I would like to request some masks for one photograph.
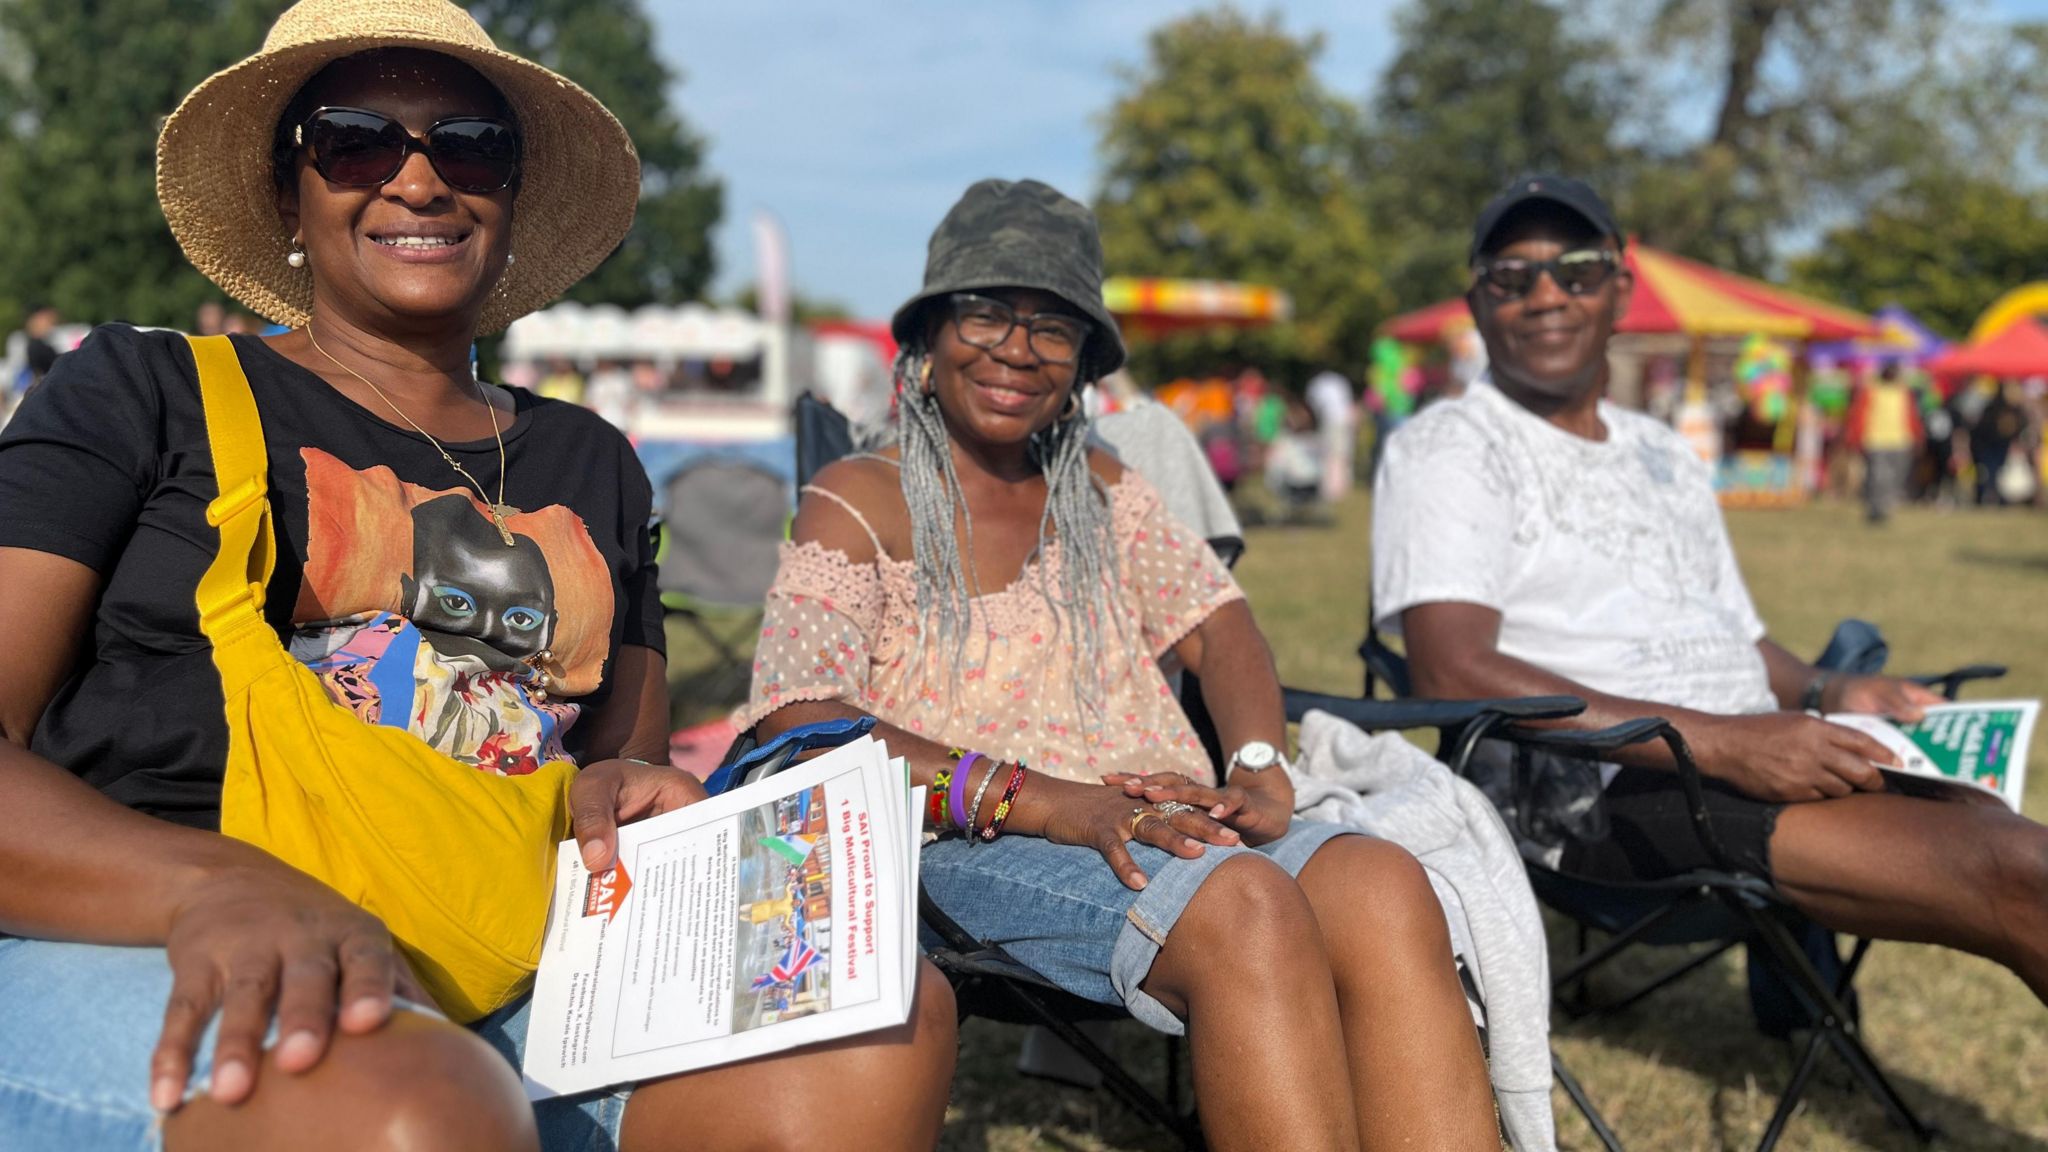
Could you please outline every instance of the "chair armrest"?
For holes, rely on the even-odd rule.
[[[1582,759],[1604,760],[1623,748],[1656,740],[1662,740],[1670,750],[1695,832],[1708,858],[1723,872],[1741,871],[1721,844],[1705,805],[1703,778],[1684,738],[1666,719],[1647,716],[1595,731],[1576,731],[1506,726],[1494,735],[1524,748],[1542,750]],[[1516,759],[1517,773],[1521,772],[1527,759],[1519,755]]]
[[[1399,700],[1360,699],[1288,688],[1282,690],[1288,720],[1298,722],[1311,710],[1324,710],[1369,731],[1459,727],[1489,714],[1506,721],[1563,719],[1584,711],[1585,702],[1573,696],[1557,696],[1468,700],[1403,699]]]
[[[2007,666],[1992,664],[1971,664],[1946,673],[1911,676],[1907,679],[1931,688],[1939,688],[1945,698],[1949,700],[1957,700],[1962,684],[1974,680],[2003,678],[2008,672]]]

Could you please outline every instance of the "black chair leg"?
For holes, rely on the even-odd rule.
[[[1824,1033],[1817,1031],[1808,1041],[1792,1077],[1780,1098],[1756,1152],[1771,1152],[1781,1138],[1785,1128],[1801,1099],[1821,1054],[1825,1037]]]
[[[1045,1026],[1101,1073],[1103,1086],[1140,1117],[1175,1135],[1188,1152],[1207,1152],[1196,1120],[1171,1108],[1132,1077],[1105,1051],[1077,1027],[1015,982],[1002,982],[1001,987]]]
[[[1553,1049],[1551,1056],[1554,1075],[1607,1152],[1623,1152],[1622,1144],[1592,1102],[1575,1076]]]
[[[1897,1090],[1860,1038],[1857,1022],[1843,1004],[1843,996],[1868,950],[1868,940],[1860,941],[1836,989],[1823,980],[1783,923],[1772,915],[1738,902],[1734,905],[1744,913],[1774,961],[1782,968],[1793,991],[1804,1001],[1818,1033],[1801,1068],[1805,1075],[1795,1075],[1778,1107],[1787,1117],[1802,1093],[1819,1040],[1824,1040],[1840,1054],[1867,1092],[1876,1098],[1893,1124],[1908,1131],[1921,1144],[1932,1141],[1936,1132],[1921,1120]]]

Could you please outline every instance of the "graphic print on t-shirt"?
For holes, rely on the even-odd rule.
[[[566,757],[561,740],[580,711],[559,697],[587,694],[600,683],[615,608],[609,573],[581,518],[560,505],[505,516],[514,541],[507,547],[483,504],[462,486],[436,490],[401,481],[384,465],[357,471],[319,449],[305,448],[308,515],[307,557],[290,648],[323,682],[331,697],[367,722],[407,729],[452,758],[506,775],[530,773],[547,761]]]

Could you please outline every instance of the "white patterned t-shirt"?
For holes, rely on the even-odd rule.
[[[1431,406],[1394,434],[1386,446],[1374,491],[1373,610],[1379,628],[1398,636],[1402,611],[1431,602],[1466,602],[1493,608],[1503,615],[1497,650],[1600,692],[1722,714],[1756,713],[1777,708],[1757,643],[1765,634],[1736,564],[1706,466],[1676,433],[1651,418],[1601,402],[1597,411],[1608,437],[1598,442],[1569,433],[1521,407],[1483,378],[1462,397]]]

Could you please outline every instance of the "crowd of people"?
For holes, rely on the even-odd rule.
[[[107,324],[47,367],[0,438],[0,811],[0,1077],[0,1147],[777,1149],[818,1144],[896,1152],[936,1145],[953,1076],[958,1024],[947,980],[920,960],[910,1018],[899,1027],[580,1096],[528,1102],[518,1077],[554,842],[571,834],[593,872],[613,866],[618,825],[704,800],[704,784],[669,763],[664,639],[647,477],[615,424],[564,398],[566,371],[511,389],[478,378],[474,345],[586,276],[627,234],[641,182],[627,133],[599,101],[543,67],[504,53],[446,0],[299,0],[253,58],[207,78],[165,122],[157,157],[163,212],[192,263],[274,330],[202,335]],[[1202,1132],[1217,1150],[1555,1147],[1546,1092],[1517,1110],[1499,1104],[1432,876],[1394,841],[1299,815],[1274,655],[1232,573],[1146,476],[1095,443],[1085,390],[1125,362],[1091,211],[1042,182],[972,184],[935,228],[922,284],[895,313],[894,411],[802,490],[736,725],[764,738],[819,722],[869,721],[932,797],[920,867],[930,900],[1061,988],[1188,1040]],[[1609,339],[1630,290],[1622,228],[1589,186],[1539,175],[1479,208],[1468,258],[1470,303],[1491,368],[1387,437],[1379,458],[1372,580],[1378,625],[1403,637],[1422,693],[1461,698],[1570,693],[1589,702],[1578,728],[1664,715],[1696,750],[1725,844],[1802,913],[1841,931],[1943,944],[1993,958],[2048,998],[2048,830],[1999,806],[1901,795],[1879,772],[1892,753],[1811,710],[1917,716],[1933,696],[1903,679],[1826,672],[1772,642],[1741,581],[1705,466],[1670,428],[1602,400]],[[1248,375],[1198,387],[1209,460],[1252,448],[1286,495],[1327,497],[1349,480],[1358,406],[1350,383],[1326,373],[1299,400]],[[1643,750],[1610,767],[1604,798],[1615,833],[1564,845],[1567,864],[1607,878],[1663,878],[1700,865],[1671,761]],[[1201,677],[1222,760],[1214,762],[1167,682],[1177,670]]]

